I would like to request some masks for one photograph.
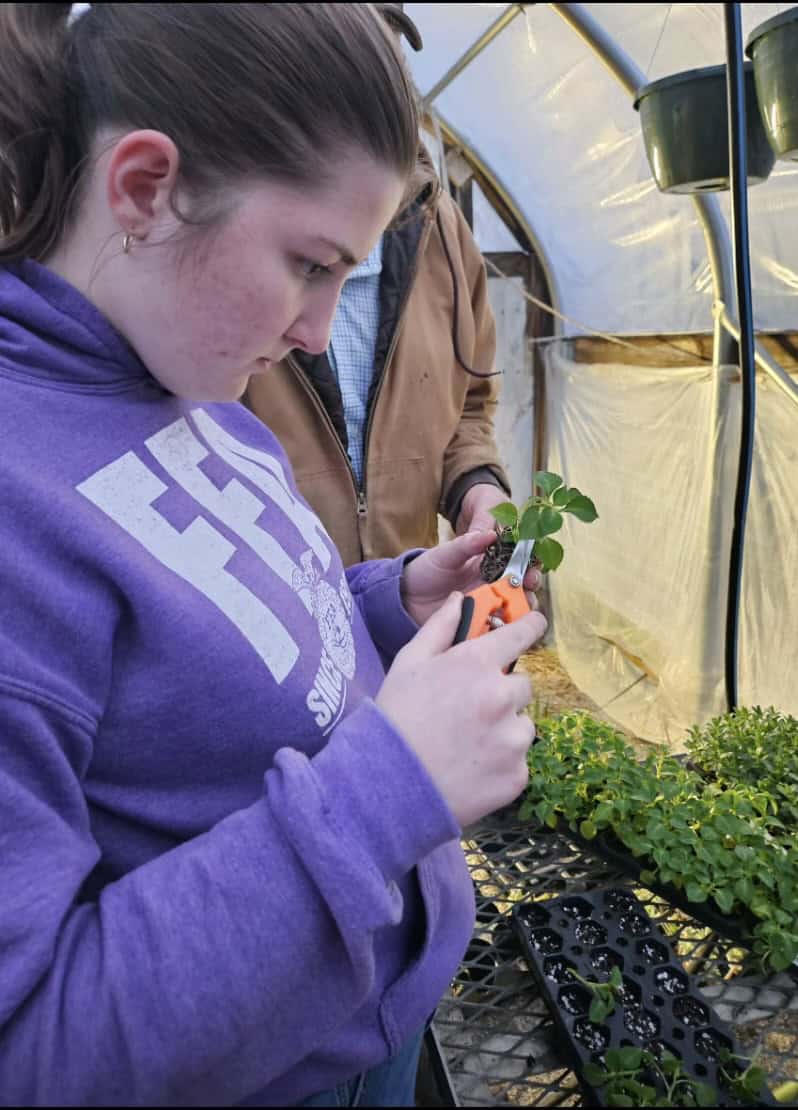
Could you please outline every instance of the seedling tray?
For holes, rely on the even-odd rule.
[[[586,1063],[603,1065],[608,1048],[632,1047],[645,1049],[659,1059],[664,1051],[680,1060],[683,1071],[691,1078],[716,1088],[719,1106],[740,1106],[722,1081],[719,1055],[723,1048],[740,1055],[730,1030],[692,988],[689,976],[670,947],[667,937],[649,917],[639,899],[629,890],[611,887],[585,893],[516,904],[511,921],[527,962],[549,1006],[589,1105],[608,1106],[604,1088],[590,1086],[583,1074]],[[588,1019],[592,992],[570,974],[572,969],[584,980],[607,982],[614,966],[621,970],[623,985],[614,1011],[599,1024]],[[648,1073],[643,1080],[662,1094],[665,1089],[654,1073]],[[756,1105],[776,1106],[768,1090],[758,1097]]]
[[[684,892],[670,883],[664,883],[654,878],[649,887],[671,905],[681,910],[727,939],[734,941],[744,947],[750,947],[753,929],[757,923],[757,917],[746,911],[734,916],[723,913],[711,899],[701,903],[690,902]],[[656,874],[656,865],[650,858],[636,857],[614,835],[600,832],[593,842],[581,839],[585,847],[590,847],[608,861],[619,867],[624,873],[638,878],[643,870],[648,870]]]

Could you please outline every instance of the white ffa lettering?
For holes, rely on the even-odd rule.
[[[146,441],[146,445],[163,468],[200,504],[242,538],[287,585],[293,586],[294,576],[299,570],[297,565],[271,535],[258,526],[256,522],[264,510],[264,504],[234,477],[221,490],[200,470],[200,465],[210,453],[197,438],[185,419],[180,419]],[[311,602],[306,590],[299,596],[310,612]],[[287,491],[283,489],[280,496],[284,501]]]
[[[192,411],[192,419],[212,449],[234,469],[246,477],[272,499],[285,513],[288,521],[295,526],[315,555],[324,571],[328,569],[331,561],[331,550],[327,534],[317,516],[302,502],[292,495],[283,469],[276,459],[264,452],[239,442],[222,428],[202,408]]]
[[[286,629],[265,604],[224,568],[236,549],[226,538],[203,519],[197,518],[181,533],[153,508],[153,503],[168,489],[135,454],[129,452],[77,486],[78,490],[132,536],[161,563],[192,585],[220,609],[248,640],[279,684],[290,672],[299,655],[298,647]]]

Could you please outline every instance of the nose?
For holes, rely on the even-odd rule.
[[[310,354],[320,354],[327,350],[330,340],[331,327],[340,294],[340,285],[334,289],[318,293],[304,308],[294,322],[286,336],[293,346],[298,347]]]

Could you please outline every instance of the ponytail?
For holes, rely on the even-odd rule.
[[[174,210],[184,222],[208,225],[223,217],[227,188],[256,177],[302,186],[317,185],[334,174],[338,161],[355,147],[408,180],[413,172],[418,146],[418,113],[412,85],[398,46],[371,3],[100,3],[70,22],[70,3],[0,4],[0,265],[26,258],[42,261],[56,247],[79,205],[96,140],[103,129],[161,131],[174,141],[180,157],[176,195],[188,198],[192,215]]]
[[[27,257],[42,258],[58,239],[69,207],[69,196],[78,168],[77,136],[72,132],[67,57],[69,49],[68,18],[72,4],[59,3],[0,3],[0,206],[0,263],[14,261]]]

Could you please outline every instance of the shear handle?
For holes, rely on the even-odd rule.
[[[491,630],[490,618],[495,614],[505,624],[517,619],[529,612],[529,605],[522,585],[514,586],[505,577],[479,587],[464,596],[461,613],[461,618],[454,641],[455,644],[483,635]]]

